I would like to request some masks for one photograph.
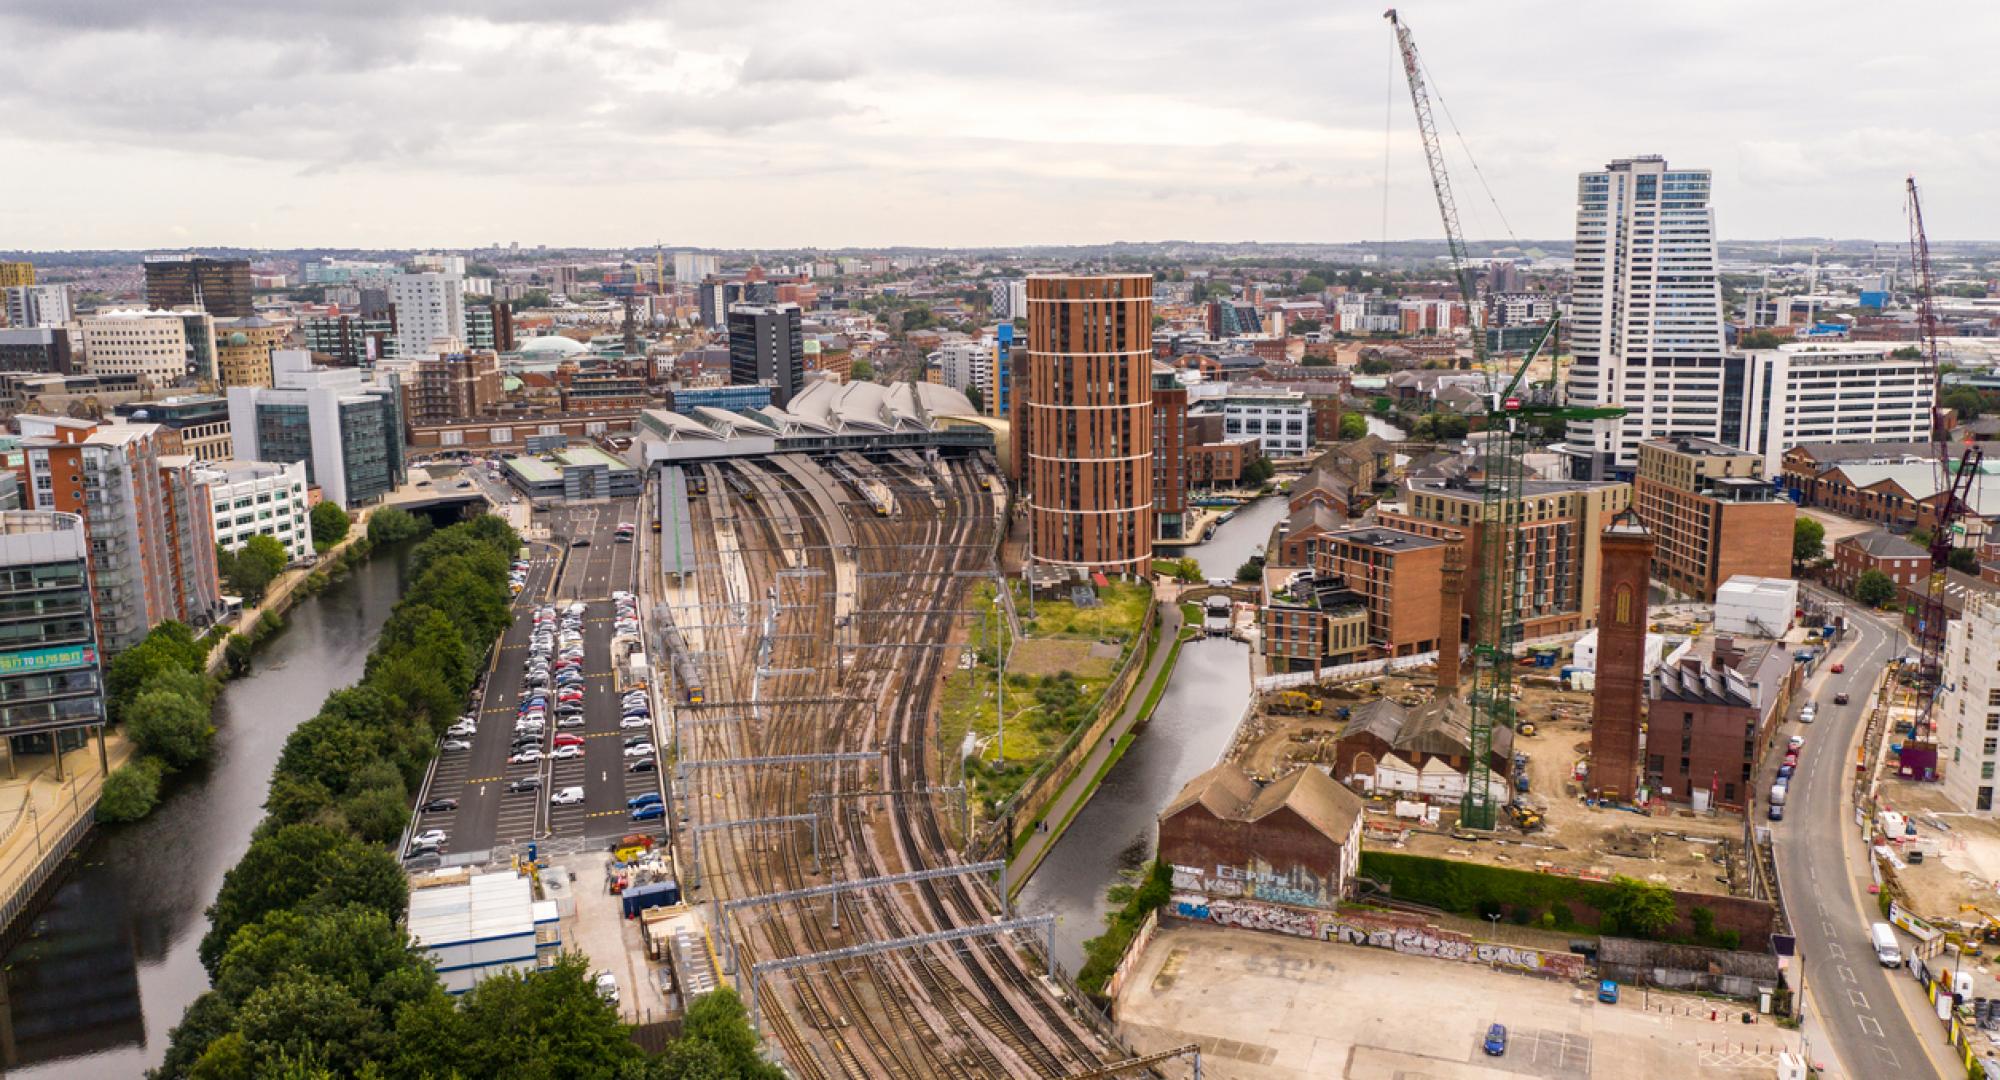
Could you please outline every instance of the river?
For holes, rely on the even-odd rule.
[[[1184,645],[1166,689],[1150,721],[1065,832],[1017,898],[1024,913],[1056,913],[1055,958],[1072,975],[1081,967],[1084,941],[1100,933],[1109,908],[1104,895],[1122,872],[1140,869],[1155,853],[1157,814],[1187,781],[1216,764],[1232,736],[1250,693],[1247,645],[1221,637],[1196,639]],[[1200,562],[1206,578],[1233,578],[1237,566],[1266,544],[1271,528],[1285,513],[1285,499],[1269,496],[1245,506],[1205,542],[1185,551]]]
[[[368,650],[402,590],[405,552],[372,559],[323,593],[293,608],[287,628],[260,649],[250,675],[227,685],[219,700],[217,756],[202,772],[181,782],[153,815],[137,825],[104,829],[85,847],[78,866],[5,959],[4,1026],[0,1026],[0,1069],[7,1077],[68,1078],[135,1077],[162,1060],[170,1030],[208,983],[196,951],[207,925],[203,914],[225,875],[247,848],[285,738],[332,691],[359,680]]]

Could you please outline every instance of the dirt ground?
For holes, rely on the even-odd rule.
[[[1536,735],[1516,735],[1514,749],[1527,755],[1530,790],[1526,799],[1545,814],[1544,828],[1526,835],[1505,824],[1490,840],[1467,840],[1449,834],[1455,813],[1447,808],[1437,831],[1411,831],[1401,845],[1374,835],[1372,846],[1522,869],[1547,868],[1607,875],[1620,874],[1691,892],[1726,895],[1743,872],[1741,858],[1742,820],[1734,816],[1673,810],[1650,815],[1585,805],[1573,776],[1588,747],[1591,694],[1552,688],[1553,678],[1525,673],[1519,684],[1521,717],[1536,724]],[[1411,705],[1429,700],[1435,692],[1434,675],[1421,671],[1316,689],[1327,698],[1322,717],[1258,713],[1240,733],[1230,756],[1255,776],[1279,776],[1298,763],[1327,764],[1333,760],[1333,737],[1342,724],[1332,710],[1387,695]],[[1393,829],[1408,824],[1391,817],[1393,798],[1369,799],[1371,828]]]
[[[1968,906],[2000,917],[2000,822],[1961,813],[1946,799],[1940,785],[1888,779],[1881,787],[1881,800],[1886,807],[1911,816],[1918,833],[1897,846],[1898,858],[1906,864],[1895,872],[1919,914],[1949,929],[1957,924],[1978,925],[1979,918]],[[1908,863],[1908,854],[1913,849],[1925,852],[1922,863]]]
[[[1032,676],[1048,676],[1067,671],[1079,678],[1101,678],[1109,675],[1117,658],[1117,649],[1112,647],[1108,658],[1102,655],[1102,649],[1097,643],[1081,640],[1036,638],[1024,638],[1017,641],[1008,663],[1009,672]]]

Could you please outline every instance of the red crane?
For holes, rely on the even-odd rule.
[[[1964,527],[1959,522],[1971,512],[1968,498],[1979,473],[1984,454],[1970,438],[1955,461],[1943,410],[1933,273],[1917,183],[1912,175],[1906,183],[1917,318],[1922,350],[1933,389],[1931,416],[1931,439],[1939,493],[1934,525],[1928,545],[1932,570],[1919,615],[1917,636],[1923,673],[1930,681],[1917,731],[1926,738],[1938,687],[1947,618],[1945,581],[1949,560]]]

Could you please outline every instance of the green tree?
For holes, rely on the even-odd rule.
[[[260,600],[269,584],[284,568],[288,560],[288,554],[282,544],[272,537],[259,534],[250,538],[223,564],[223,556],[218,556],[219,565],[226,571],[226,581],[232,591],[252,603]]]
[[[1756,330],[1743,335],[1739,344],[1743,350],[1765,350],[1777,348],[1783,340],[1774,333],[1766,330]]]
[[[1360,360],[1358,368],[1365,375],[1387,375],[1394,367],[1389,360],[1378,357],[1368,357]]]
[[[118,823],[136,821],[148,815],[158,802],[160,785],[164,770],[160,760],[139,755],[112,772],[104,782],[96,812],[97,820]]]
[[[386,507],[372,511],[367,520],[368,538],[371,544],[380,545],[394,544],[422,536],[431,529],[427,519],[396,507]]]
[[[1966,574],[1977,575],[1979,568],[1978,553],[1972,548],[1959,547],[1952,550],[1948,559],[1948,564],[1950,568]]]
[[[164,672],[178,671],[197,674],[205,668],[206,652],[185,624],[171,620],[155,625],[141,642],[115,656],[106,669],[106,688],[114,720],[121,720],[123,707]]]
[[[147,689],[139,694],[125,710],[124,717],[127,732],[141,752],[155,756],[171,769],[185,768],[205,759],[210,751],[215,729],[211,721],[210,708],[205,696],[194,696],[168,689]]]
[[[866,382],[873,381],[875,377],[875,367],[869,360],[857,358],[852,361],[850,368],[850,377],[853,382]]]
[[[1792,563],[1795,570],[1802,568],[1824,557],[1825,527],[1812,516],[1800,515],[1795,519]]]
[[[1862,572],[1857,579],[1854,591],[1856,600],[1873,608],[1883,607],[1895,598],[1896,588],[1894,581],[1879,570],[1870,569]]]
[[[1672,926],[1678,917],[1671,891],[1660,885],[1624,876],[1615,876],[1604,900],[1599,906],[1605,932],[1618,935],[1649,939],[1656,938]]]
[[[1240,583],[1255,583],[1261,580],[1265,560],[1263,556],[1253,555],[1239,566],[1235,574],[1235,580]]]
[[[1312,333],[1321,329],[1322,324],[1320,320],[1306,318],[1295,320],[1289,325],[1289,334],[1300,336]]]
[[[583,958],[573,954],[562,957],[552,969],[527,975],[512,971],[486,978],[460,999],[458,1016],[462,1037],[454,1040],[453,1054],[433,1066],[433,1074],[496,1077],[555,1078],[612,1076],[638,1062],[640,1053],[616,1015],[598,996]]]
[[[1945,389],[1939,397],[1940,406],[1953,410],[1961,421],[1976,419],[1989,410],[1988,398],[1973,386],[1954,386]]]
[[[685,1015],[682,1037],[669,1045],[662,1055],[625,1074],[628,1080],[780,1080],[785,1074],[781,1068],[761,1058],[757,1036],[748,1023],[747,1011],[733,989],[723,988],[696,999]]]
[[[1245,484],[1252,485],[1260,485],[1269,481],[1275,475],[1276,467],[1268,458],[1259,457],[1246,464],[1242,470],[1242,479]]]
[[[1346,412],[1341,415],[1339,427],[1339,437],[1344,440],[1357,440],[1365,437],[1368,432],[1366,416],[1357,412]]]
[[[1184,583],[1196,583],[1203,580],[1202,571],[1199,561],[1191,557],[1184,557],[1173,561],[1173,577],[1178,581]]]
[[[1319,293],[1325,291],[1327,284],[1323,278],[1316,274],[1309,273],[1298,281],[1297,292],[1304,294]]]
[[[984,413],[985,409],[984,392],[977,386],[969,386],[965,392],[968,399],[977,412]]]
[[[314,824],[287,825],[254,839],[244,856],[226,875],[215,901],[206,909],[211,927],[198,947],[203,965],[213,978],[237,931],[275,911],[331,911],[353,903],[399,919],[407,902],[408,886],[396,858],[386,851]]]
[[[329,501],[321,501],[310,511],[310,522],[313,540],[317,548],[322,549],[332,546],[346,537],[351,527],[350,517],[339,504]]]

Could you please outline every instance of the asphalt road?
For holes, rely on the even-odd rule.
[[[633,591],[636,545],[615,542],[616,525],[636,515],[635,499],[556,508],[537,518],[551,530],[549,542],[531,542],[529,582],[514,604],[515,619],[495,651],[476,706],[480,724],[471,750],[442,754],[417,804],[445,796],[461,800],[456,811],[421,814],[416,829],[442,828],[448,835],[444,854],[474,859],[500,845],[519,845],[531,841],[602,839],[636,831],[661,832],[657,821],[636,825],[628,820],[627,798],[659,790],[660,772],[629,773],[623,738],[648,730],[619,728],[622,686],[612,668],[613,590]],[[574,603],[583,603],[585,723],[581,728],[550,727],[541,745],[546,755],[556,732],[575,732],[585,738],[581,757],[508,764],[535,609],[547,605],[561,612]],[[574,785],[585,789],[584,803],[560,806],[549,803],[552,792]],[[533,793],[508,793],[510,781],[539,775],[543,786]],[[587,546],[570,546],[575,539],[588,539]]]
[[[1941,1067],[1930,1051],[1943,1045],[1937,1025],[1917,1008],[1923,1001],[1906,973],[1879,965],[1869,941],[1869,926],[1878,919],[1849,797],[1855,776],[1854,763],[1862,720],[1878,678],[1900,647],[1895,631],[1867,617],[1850,616],[1847,640],[1836,646],[1829,660],[1845,665],[1844,673],[1834,674],[1829,662],[1809,681],[1802,699],[1820,702],[1817,723],[1798,725],[1795,708],[1789,729],[1806,737],[1798,771],[1789,787],[1785,820],[1771,824],[1780,886],[1803,961],[1809,1011],[1816,1011],[1819,1027],[1832,1039],[1832,1056],[1815,1046],[1816,1059],[1836,1058],[1847,1077],[1927,1077]],[[1760,816],[1768,802],[1768,774],[1757,803]],[[1848,692],[1850,704],[1834,705],[1835,693]]]

